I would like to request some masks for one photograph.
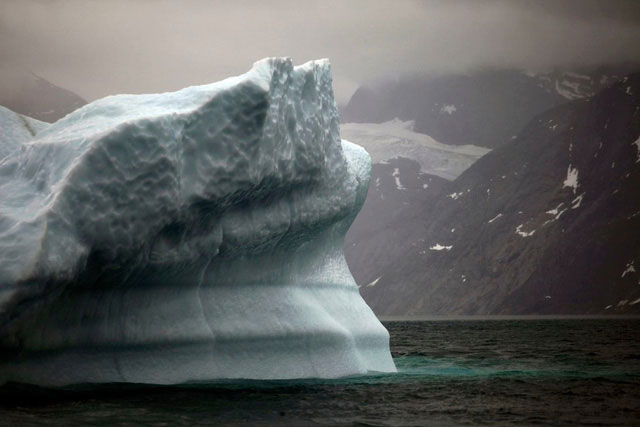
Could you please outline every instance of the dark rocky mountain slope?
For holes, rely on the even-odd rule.
[[[383,163],[373,163],[372,168],[372,177],[366,201],[357,218],[348,233],[345,242],[345,256],[357,283],[363,286],[375,286],[376,276],[371,276],[377,272],[390,270],[397,261],[395,254],[403,252],[407,246],[414,247],[416,240],[426,232],[424,217],[425,213],[425,206],[429,206],[435,202],[449,182],[445,179],[434,175],[422,173],[417,162],[404,158],[396,158]]]
[[[366,300],[379,315],[432,314],[617,313],[640,312],[640,74],[635,74],[591,98],[576,100],[552,109],[536,117],[509,143],[484,156],[452,182],[443,181],[434,186],[434,192],[398,206],[393,217],[381,219],[377,231],[369,225],[366,230],[358,229],[358,218],[348,236],[346,248],[347,260]],[[376,191],[374,180],[368,198]]]

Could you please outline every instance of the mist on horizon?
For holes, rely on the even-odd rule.
[[[78,0],[34,1],[7,0],[0,4],[0,91],[15,90],[12,70],[28,70],[89,100],[112,94],[172,91],[190,85],[208,83],[247,71],[253,62],[266,56],[291,56],[296,64],[327,56],[332,63],[337,101],[344,104],[359,85],[414,74],[462,73],[483,68],[515,68],[542,72],[557,67],[575,67],[624,62],[640,62],[640,4],[634,1],[620,0],[609,2],[574,0],[562,2],[548,1],[461,0],[450,2],[428,1],[419,2],[312,1],[299,4],[283,1],[265,3],[226,1],[212,3],[203,1],[82,1]]]

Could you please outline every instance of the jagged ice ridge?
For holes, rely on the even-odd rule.
[[[257,62],[248,73],[209,85],[190,87],[173,93],[111,96],[88,104],[50,126],[0,109],[0,120],[15,126],[0,137],[0,382],[17,381],[47,385],[110,382],[178,383],[226,378],[277,378],[336,377],[374,371],[394,372],[387,332],[360,296],[343,257],[343,237],[366,197],[371,161],[363,149],[340,138],[329,63],[321,59],[294,68],[290,59],[272,58]]]

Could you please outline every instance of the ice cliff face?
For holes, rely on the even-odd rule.
[[[294,68],[289,59],[268,59],[257,62],[248,73],[213,84],[163,94],[111,96],[89,104],[51,125],[37,126],[34,137],[18,145],[9,132],[0,143],[0,262],[0,382],[15,381],[54,385],[88,382],[120,382],[173,383],[221,378],[273,378],[334,377],[366,372],[395,370],[389,351],[387,332],[361,298],[341,252],[345,234],[366,196],[371,161],[363,149],[340,139],[329,63],[317,60]]]

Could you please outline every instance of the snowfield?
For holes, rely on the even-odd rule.
[[[420,164],[421,172],[438,176],[450,180],[454,179],[481,157],[490,151],[490,149],[471,145],[454,146],[440,143],[427,135],[421,134],[413,131],[414,122],[395,119],[384,123],[346,123],[339,126],[342,137],[364,147],[370,155],[373,163],[382,163],[396,157],[403,157],[414,160]]]

